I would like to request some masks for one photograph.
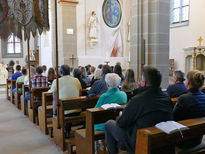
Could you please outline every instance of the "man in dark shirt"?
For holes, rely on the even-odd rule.
[[[164,121],[172,120],[173,117],[172,114],[173,105],[168,95],[162,92],[160,87],[161,81],[161,76],[160,72],[156,69],[148,66],[143,69],[143,80],[145,80],[147,87],[143,88],[140,92],[129,101],[126,107],[117,119],[116,121],[110,119],[105,125],[105,133],[106,141],[109,153],[109,154],[113,154],[118,153],[118,148],[125,150],[132,154],[136,153],[135,152],[136,138],[137,130],[139,129],[153,126],[158,123]]]
[[[88,93],[88,97],[90,97],[103,94],[104,93],[108,90],[105,80],[105,76],[107,73],[111,73],[111,69],[110,66],[106,65],[104,65],[102,69],[102,77],[103,77],[102,79],[95,82],[94,83],[91,88],[87,93]]]
[[[184,77],[184,73],[181,71],[175,71],[174,73],[173,80],[174,84],[168,86],[167,91],[168,95],[169,93],[170,98],[173,98],[178,97],[187,91],[186,86],[185,88],[184,79],[185,81]]]

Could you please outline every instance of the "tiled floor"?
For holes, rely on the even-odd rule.
[[[6,88],[1,86],[0,87],[0,154],[63,154],[63,152],[55,145],[49,141],[45,135],[32,124],[19,110],[8,101],[6,99]]]

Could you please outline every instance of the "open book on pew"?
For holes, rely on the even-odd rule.
[[[122,109],[124,108],[120,105],[115,103],[110,103],[112,104],[105,104],[101,106],[104,110],[115,109]]]
[[[155,125],[156,128],[168,134],[170,134],[174,133],[178,131],[181,133],[182,137],[183,137],[182,132],[180,131],[184,130],[189,129],[188,127],[174,121],[167,121],[165,122],[161,122]]]

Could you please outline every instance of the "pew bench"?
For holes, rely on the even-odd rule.
[[[42,104],[42,93],[45,92],[46,92],[51,88],[47,87],[41,87],[37,88],[32,88],[31,91],[30,101],[28,101],[28,112],[29,118],[32,122],[37,124],[38,126],[39,122],[38,124],[37,110],[36,110],[38,106],[41,106]]]
[[[20,106],[22,112],[23,112],[24,115],[28,115],[28,112],[27,107],[25,103],[25,93],[29,91],[29,89],[28,85],[22,85],[22,91],[21,100],[20,98],[21,106],[20,104],[21,108]]]
[[[21,97],[22,93],[22,85],[25,83],[21,82],[17,82],[16,85],[15,99],[15,104],[18,109],[20,109],[20,105],[19,98]]]
[[[167,153],[166,148],[164,147],[171,146],[169,145],[174,146],[178,143],[182,141],[184,141],[188,139],[192,139],[192,138],[201,136],[205,134],[205,118],[198,118],[194,119],[190,119],[181,121],[178,122],[184,125],[189,127],[189,129],[188,130],[184,130],[182,131],[183,135],[183,139],[180,133],[178,132],[171,134],[167,134],[158,129],[154,127],[144,128],[145,129],[140,129],[137,131],[136,144],[136,154],[146,154],[157,153],[158,150],[162,151],[159,153]],[[192,149],[186,149],[186,152],[184,153],[192,153],[194,152],[193,149],[195,149],[195,153],[199,149],[195,148],[190,148]],[[183,153],[184,149],[181,149],[182,150],[177,152],[179,153]],[[164,148],[164,152],[163,150]]]
[[[119,114],[119,112],[123,109],[119,109],[105,110],[102,108],[94,108],[90,109],[87,109],[86,112],[86,129],[81,129],[76,131],[75,133],[76,151],[77,154],[86,154],[84,153],[94,154],[95,152],[94,145],[94,141],[96,140],[100,140],[105,138],[104,133],[103,131],[95,131],[94,128],[94,124],[104,123],[109,120],[112,119],[114,119],[114,121]]]
[[[60,112],[59,110],[60,119],[59,124],[60,122],[60,127],[59,129],[57,128],[58,120],[57,118],[53,117],[53,122],[52,120],[53,126],[54,142],[59,146],[60,146],[61,149],[66,150],[66,144],[69,148],[69,151],[73,151],[72,150],[73,145],[75,145],[75,142],[72,137],[72,132],[70,135],[71,136],[69,139],[65,139],[65,131],[66,133],[65,127],[67,123],[72,123],[72,126],[79,125],[79,123],[85,122],[85,114],[83,111],[79,116],[65,117],[64,115],[65,111],[83,109],[92,108],[96,105],[99,98],[99,96],[92,97],[88,98],[84,96],[80,96],[80,97],[73,98],[69,98],[60,100]]]
[[[13,105],[14,103],[14,98],[13,91],[14,87],[16,84],[16,80],[11,80],[10,94],[10,100]]]
[[[10,100],[10,94],[11,84],[11,80],[9,79],[6,80],[6,84],[7,88],[6,86],[7,94],[7,99]]]
[[[43,92],[42,95],[42,107],[41,105],[38,109],[38,111],[39,127],[41,131],[45,133],[47,136],[49,129],[52,129],[52,107],[53,97],[53,93],[49,92]]]

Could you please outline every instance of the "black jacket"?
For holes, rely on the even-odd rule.
[[[162,92],[160,87],[145,87],[147,88],[142,88],[138,91],[136,96],[135,96],[129,101],[127,106],[126,107],[123,111],[122,116],[118,117],[117,120],[117,125],[123,129],[125,131],[126,135],[126,150],[130,153],[134,153],[135,151],[137,129],[139,129],[153,126],[158,123],[164,121],[172,120],[173,118],[172,112],[173,108],[173,105],[171,101],[169,96],[165,93]]]

